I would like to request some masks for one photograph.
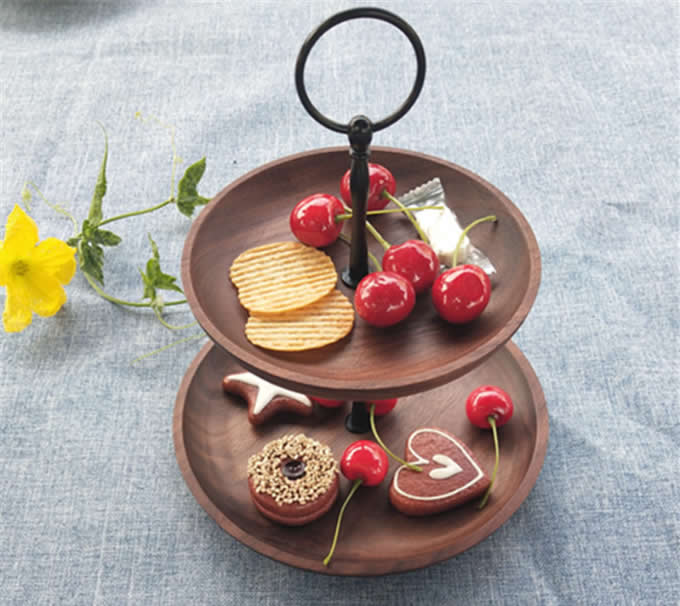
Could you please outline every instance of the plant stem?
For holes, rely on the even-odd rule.
[[[391,201],[400,208],[402,212],[404,212],[413,225],[419,236],[425,243],[429,245],[430,243],[429,239],[423,231],[410,210],[394,196],[390,194],[387,190],[383,190],[382,195]]]
[[[488,420],[491,427],[493,436],[495,451],[495,462],[490,483],[481,501],[478,506],[478,509],[482,509],[487,503],[492,488],[495,481],[499,464],[499,449],[498,436],[495,417],[489,415]]]
[[[119,220],[135,216],[137,216],[153,212],[169,204],[175,202],[174,197],[172,197],[167,200],[154,206],[144,209],[130,212],[119,215],[102,220],[99,224],[100,226]]]
[[[373,264],[377,271],[382,271],[382,267],[380,263],[376,257],[369,251],[367,251],[367,255],[369,259]],[[340,239],[349,245],[351,245],[351,238],[346,235],[341,233],[339,236]]]
[[[358,479],[354,481],[354,482],[340,510],[338,517],[331,547],[328,554],[323,561],[324,566],[328,566],[329,563],[334,553],[338,538],[343,515],[348,503],[356,491],[362,483],[362,480]]]
[[[66,209],[57,204],[51,203],[45,196],[35,183],[31,182],[27,182],[24,184],[24,188],[28,187],[28,186],[32,187],[44,203],[54,211],[70,220],[73,226],[73,235],[75,236],[78,231],[77,223],[73,215]],[[30,192],[29,195],[30,198]]]
[[[456,247],[454,251],[452,262],[452,267],[456,267],[460,248],[467,234],[472,228],[481,223],[491,221],[496,221],[497,219],[496,215],[489,215],[478,219],[469,224],[462,232],[457,243]]]
[[[410,469],[417,472],[422,472],[422,470],[419,466],[409,463],[396,455],[384,444],[378,434],[375,423],[375,404],[371,405],[369,421],[374,438],[387,454],[400,463]]]
[[[153,307],[154,312],[157,318],[161,324],[165,327],[170,330],[181,330],[192,327],[197,325],[197,322],[195,321],[191,323],[183,325],[172,325],[165,321],[157,307]]]
[[[151,303],[141,302],[134,302],[120,299],[104,292],[92,277],[87,273],[81,270],[81,272],[95,292],[101,297],[113,303],[124,306],[143,308],[144,307],[151,307]],[[177,305],[187,303],[186,299],[164,303],[166,306]]]
[[[206,336],[204,332],[199,334],[195,335],[178,340],[172,342],[162,347],[142,355],[132,360],[131,364],[134,364],[147,358],[162,352],[175,346],[180,344],[199,339]]]

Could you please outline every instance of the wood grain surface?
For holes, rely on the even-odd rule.
[[[345,432],[342,421],[351,408],[326,409],[316,406],[314,416],[303,418],[283,415],[257,428],[248,423],[246,405],[237,397],[223,394],[221,384],[224,374],[242,370],[235,360],[220,348],[208,343],[189,367],[178,393],[173,420],[173,434],[178,465],[195,499],[221,527],[237,539],[262,554],[289,565],[323,573],[339,575],[378,575],[416,569],[452,557],[481,541],[509,519],[534,487],[545,455],[548,437],[548,417],[542,388],[529,364],[514,343],[508,343],[461,379],[418,395],[402,398],[393,412],[377,420],[378,430],[386,444],[401,455],[407,436],[418,427],[433,426],[449,431],[464,441],[489,473],[493,467],[494,453],[491,433],[472,426],[465,416],[464,401],[470,391],[481,384],[493,383],[508,391],[516,404],[513,419],[499,430],[501,461],[497,482],[487,505],[481,512],[474,502],[448,512],[424,518],[409,518],[394,510],[388,500],[389,483],[398,464],[391,460],[387,478],[379,487],[359,489],[347,509],[336,553],[328,569],[321,564],[330,544],[338,510],[351,484],[342,476],[339,500],[327,515],[307,526],[294,528],[280,526],[261,516],[252,504],[248,488],[246,467],[248,458],[268,442],[288,433],[302,433],[329,444],[338,460],[349,443],[366,437]]]
[[[339,180],[350,164],[347,148],[337,147],[302,153],[262,166],[229,185],[214,198],[195,221],[186,240],[182,260],[182,277],[186,295],[196,318],[213,341],[237,359],[242,366],[280,385],[324,397],[361,400],[418,393],[449,382],[469,371],[511,338],[527,315],[536,296],[540,279],[540,254],[533,232],[518,208],[497,189],[473,173],[443,160],[410,151],[375,147],[371,159],[390,168],[397,181],[397,196],[437,176],[442,180],[448,202],[464,226],[479,217],[493,213],[499,218],[497,224],[481,224],[471,234],[472,241],[488,255],[498,270],[489,306],[477,320],[463,327],[452,326],[438,317],[427,292],[419,297],[414,311],[406,321],[388,329],[371,327],[357,316],[352,333],[337,343],[311,351],[292,353],[272,352],[251,344],[243,334],[248,312],[240,306],[235,288],[229,280],[229,267],[238,254],[251,247],[275,241],[294,240],[288,224],[291,208],[304,197],[318,191],[339,195]],[[401,215],[388,215],[371,220],[392,244],[416,237],[413,227]],[[349,248],[341,241],[326,249],[340,273],[348,264]],[[369,249],[381,256],[382,248],[369,235]],[[352,300],[353,292],[338,281],[339,288]]]

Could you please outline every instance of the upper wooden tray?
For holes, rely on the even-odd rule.
[[[499,272],[489,305],[480,318],[463,328],[449,325],[437,316],[428,294],[420,295],[413,314],[404,322],[388,329],[373,328],[357,317],[351,334],[339,342],[320,349],[298,353],[278,353],[252,346],[243,333],[247,314],[238,301],[236,289],[229,280],[229,267],[236,256],[248,248],[275,241],[295,240],[289,228],[289,212],[298,201],[312,193],[323,192],[339,195],[339,180],[350,165],[347,147],[337,147],[306,152],[277,160],[248,173],[221,191],[195,221],[186,240],[182,260],[182,276],[185,292],[195,317],[212,340],[252,371],[280,385],[319,396],[355,400],[406,395],[431,389],[465,374],[509,340],[523,322],[537,294],[540,278],[540,253],[531,227],[516,206],[501,192],[475,174],[444,160],[410,151],[373,147],[371,161],[386,165],[397,179],[397,196],[435,177],[440,177],[449,203],[464,226],[480,216],[496,213],[499,222],[479,225],[471,234],[471,240],[489,256]],[[371,220],[391,244],[417,237],[410,223],[399,215],[387,215]],[[326,249],[340,273],[348,263],[349,250],[346,244],[339,242]],[[379,257],[383,250],[369,235],[369,248]],[[351,300],[354,293],[339,281],[339,287]]]

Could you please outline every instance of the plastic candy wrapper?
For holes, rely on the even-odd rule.
[[[460,236],[463,230],[456,215],[446,204],[444,189],[439,178],[434,178],[399,197],[400,201],[407,207],[415,208],[423,206],[440,205],[445,207],[441,210],[431,209],[417,211],[413,216],[430,241],[431,246],[444,266],[451,267],[453,263],[453,255]],[[480,267],[491,277],[496,273],[495,268],[487,256],[470,242],[469,238],[465,236],[458,253],[458,262],[474,264]]]

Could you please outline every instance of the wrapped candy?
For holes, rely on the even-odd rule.
[[[408,208],[416,208],[426,206],[443,206],[443,209],[434,209],[420,210],[413,214],[418,224],[429,239],[431,246],[444,266],[451,267],[453,263],[453,255],[463,230],[454,212],[446,205],[444,189],[439,178],[433,179],[411,190],[398,199]],[[472,244],[466,234],[459,250],[458,257],[458,263],[468,263],[480,266],[491,278],[496,272],[495,268],[487,256]]]

